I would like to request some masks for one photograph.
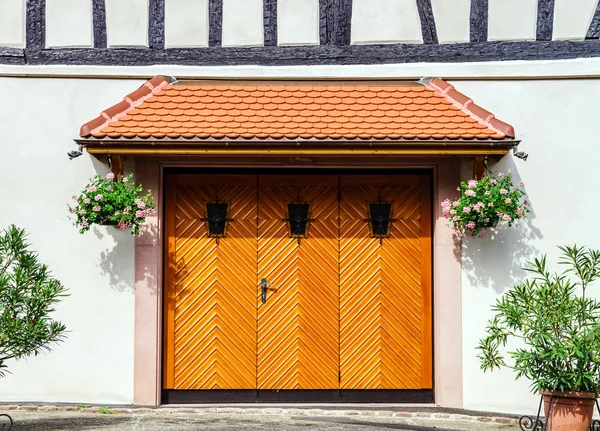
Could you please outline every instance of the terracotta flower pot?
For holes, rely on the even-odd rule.
[[[551,399],[552,405],[549,415],[546,419],[548,424],[547,431],[589,431],[591,424],[595,403],[596,393],[578,392],[559,392],[545,391],[542,393],[544,401],[544,416],[548,411],[549,405]]]

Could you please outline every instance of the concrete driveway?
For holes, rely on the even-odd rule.
[[[209,431],[242,429],[259,431],[304,430],[317,430],[332,431],[345,430],[368,431],[402,430],[413,431],[448,431],[452,430],[503,431],[516,430],[519,426],[496,423],[484,423],[476,421],[455,421],[440,419],[386,417],[354,417],[330,415],[326,416],[308,416],[249,414],[196,414],[161,411],[149,413],[119,413],[113,414],[89,413],[84,411],[70,412],[31,412],[18,410],[9,412],[14,420],[13,431],[69,431],[73,430],[108,431],[140,430],[155,431],[179,431],[196,430]]]

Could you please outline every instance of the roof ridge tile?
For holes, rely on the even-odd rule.
[[[84,137],[92,135],[127,114],[128,111],[139,106],[154,95],[158,94],[165,88],[171,86],[173,79],[159,75],[144,83],[140,88],[124,97],[122,101],[101,112],[99,116],[93,120],[83,125],[80,130],[80,136]]]
[[[433,91],[440,96],[444,98],[470,117],[499,134],[505,137],[515,138],[516,135],[513,127],[495,117],[495,115],[476,104],[473,100],[455,89],[453,85],[439,78],[425,79],[420,81],[425,87]]]

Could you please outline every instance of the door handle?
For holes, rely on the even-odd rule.
[[[266,303],[267,299],[267,292],[268,288],[274,283],[268,283],[266,278],[262,278],[261,281],[260,286],[261,284],[261,297],[262,303]]]

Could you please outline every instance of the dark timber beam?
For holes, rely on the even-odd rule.
[[[587,33],[586,38],[591,39],[596,39],[600,38],[600,2],[599,2],[593,18]]]
[[[431,4],[431,0],[417,0],[417,4],[421,25],[422,34],[423,42],[426,44],[437,44],[438,40],[436,27],[435,20]]]
[[[46,23],[46,0],[27,0],[26,5],[26,45],[27,49],[45,49]]]
[[[334,0],[319,0],[319,18],[320,40],[320,45],[329,45],[333,44],[334,40]]]
[[[223,0],[209,0],[209,47],[220,47],[222,44],[222,33],[223,11]]]
[[[105,0],[92,0],[93,28],[93,46],[96,48],[107,48],[107,37],[106,14],[106,9]]]
[[[537,32],[536,39],[539,40],[548,41],[552,40],[553,33],[554,11],[555,4],[555,0],[538,0],[537,17]]]
[[[351,37],[352,2],[352,0],[334,0],[334,34],[335,32],[334,41],[335,45],[341,46],[346,45],[350,45]]]
[[[148,37],[148,43],[150,48],[159,49],[163,49],[165,46],[165,0],[149,0],[149,14]]]
[[[264,46],[277,46],[277,4],[277,0],[263,0],[263,7],[264,29]]]
[[[489,7],[488,0],[471,0],[470,19],[470,42],[484,42],[488,40],[488,17]]]
[[[15,48],[0,47],[0,64],[18,65],[25,64],[25,54],[23,49]]]
[[[0,62],[7,64],[18,63],[22,57],[25,63],[41,65],[51,64],[74,65],[182,65],[205,66],[248,65],[309,65],[332,64],[395,64],[424,62],[439,63],[450,63],[525,60],[546,60],[600,57],[600,39],[577,41],[536,41],[439,44],[394,44],[338,46],[328,45],[321,46],[265,47],[247,47],[167,49],[158,50],[138,48],[102,49],[79,48],[32,50],[13,49],[9,51],[5,49],[0,50]],[[5,57],[2,52],[9,53]]]

